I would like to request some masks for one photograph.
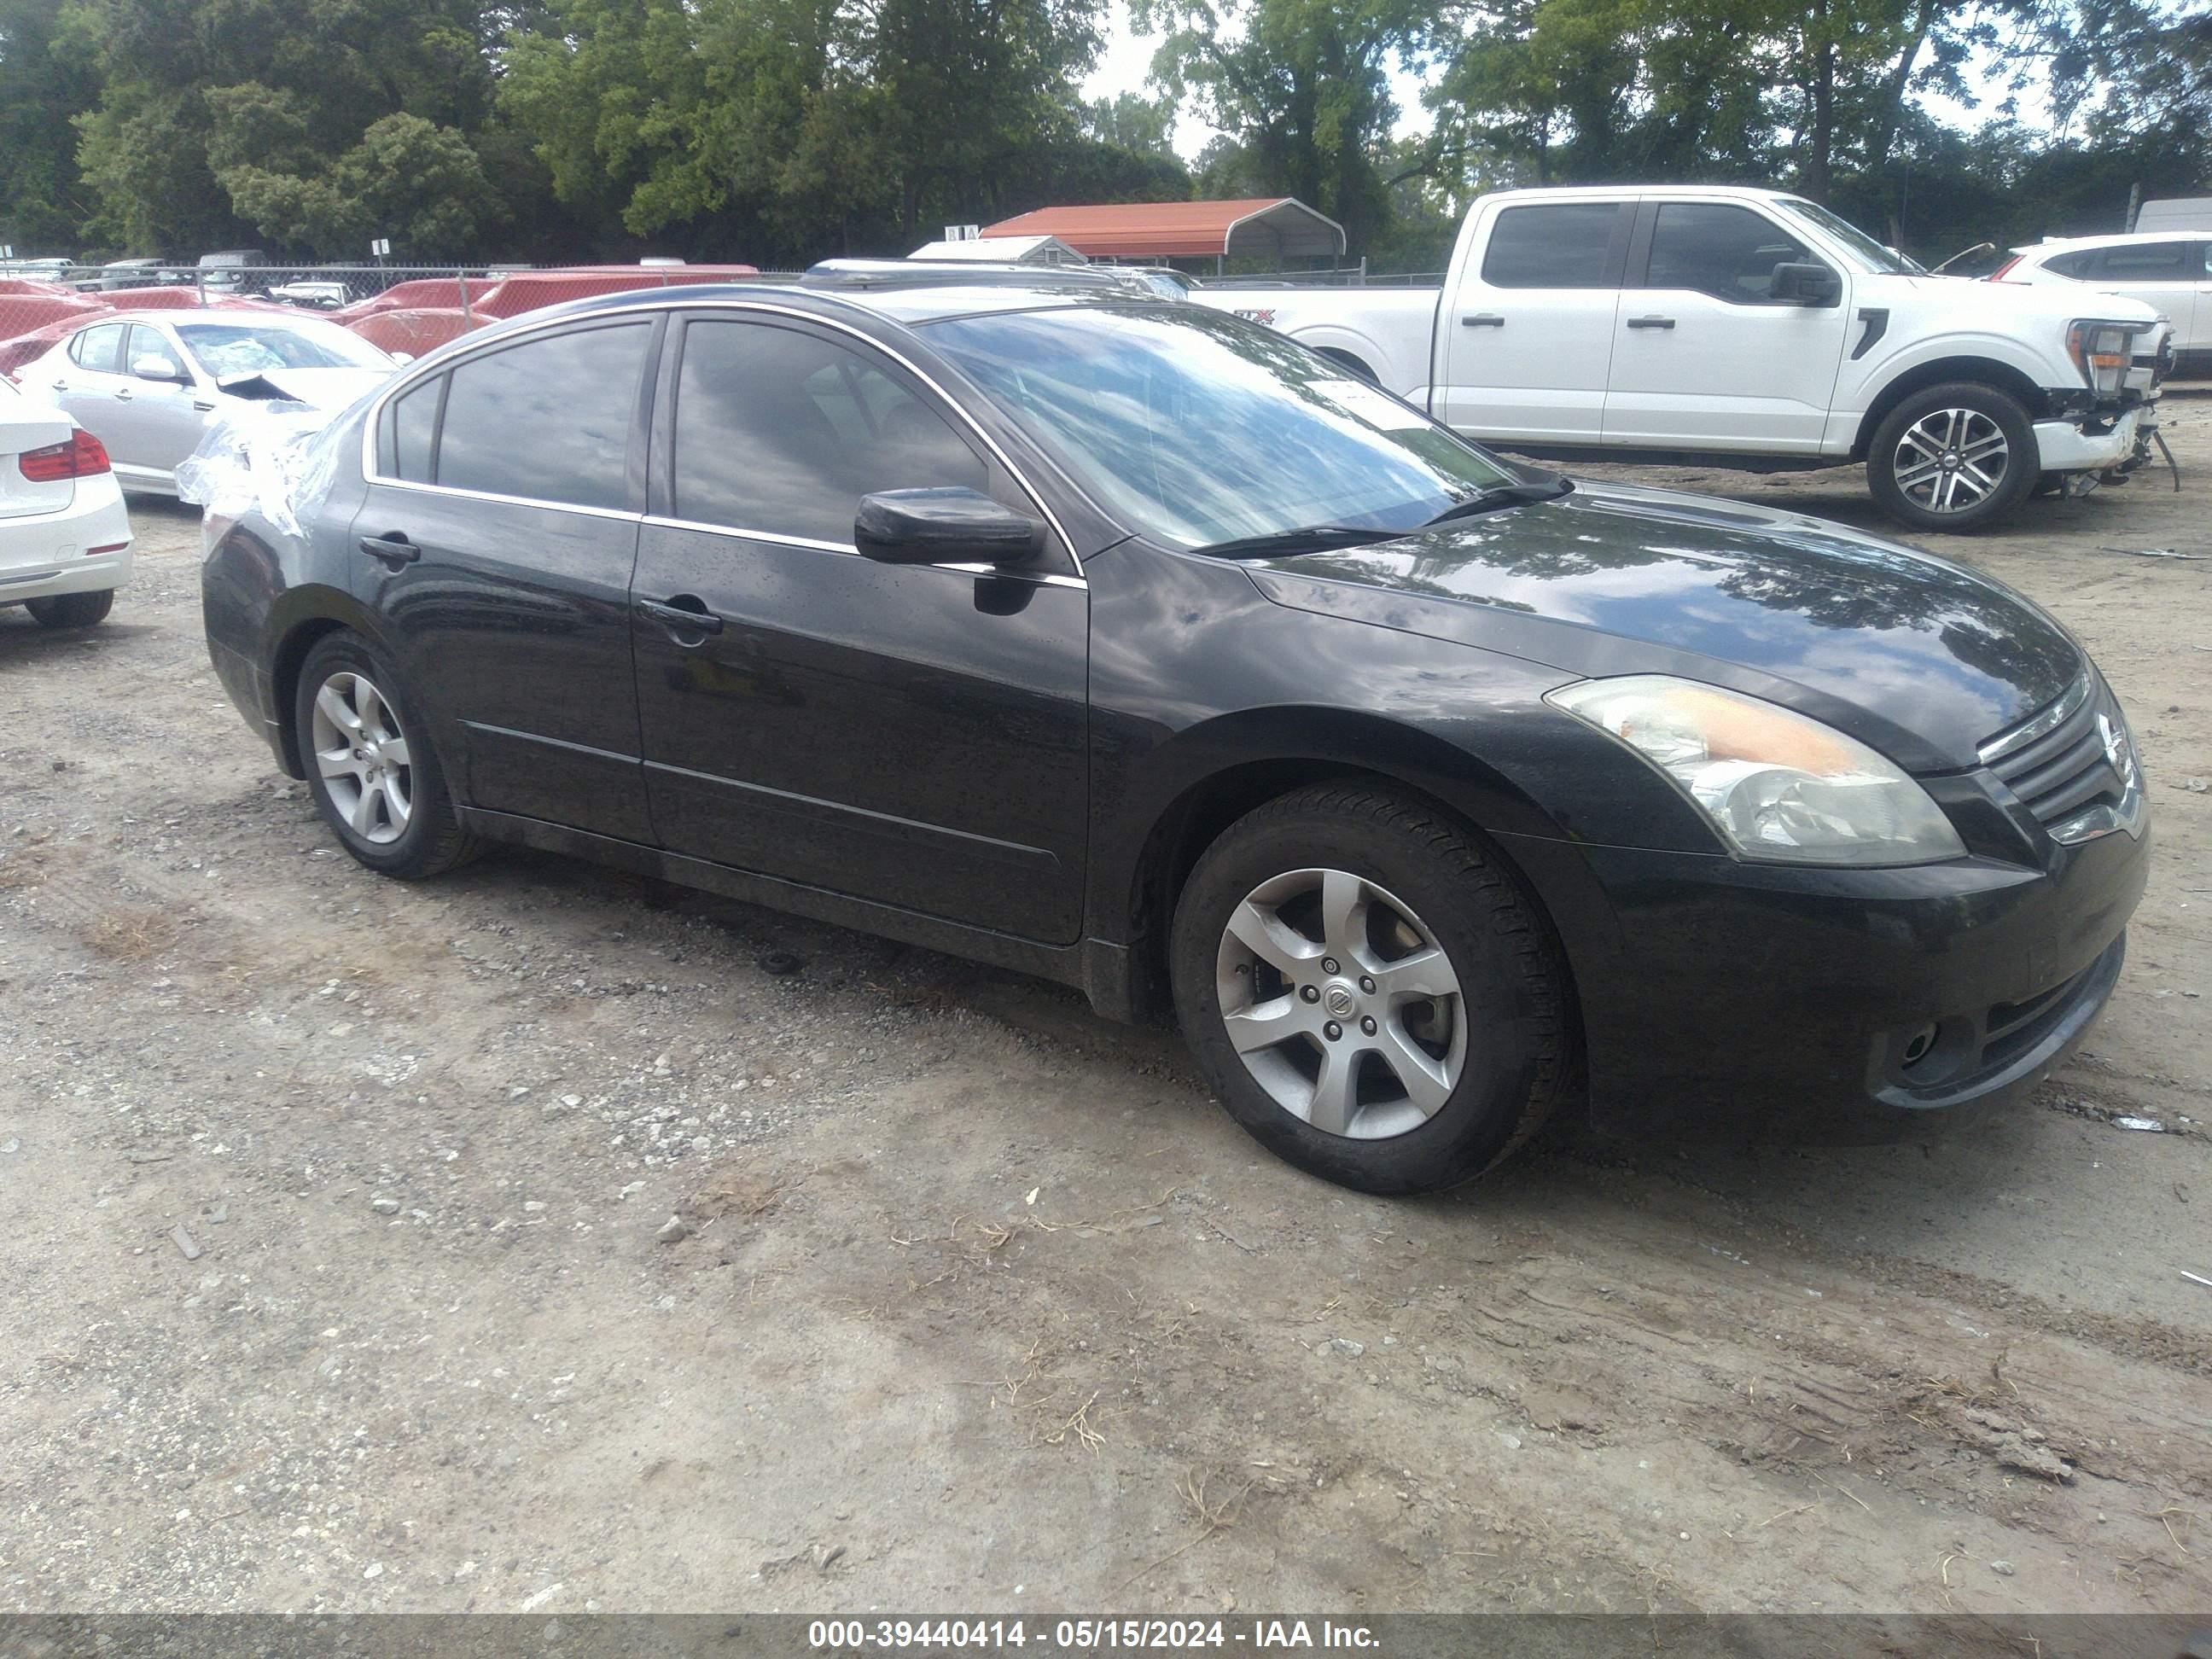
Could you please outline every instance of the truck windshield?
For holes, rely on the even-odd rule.
[[[1814,226],[1844,245],[1867,270],[1889,274],[1927,274],[1923,266],[1876,241],[1874,238],[1825,207],[1797,198],[1782,198],[1778,204],[1786,212]]]
[[[1504,466],[1398,399],[1279,335],[1218,313],[1180,305],[1083,307],[963,317],[925,325],[927,337],[1131,527],[1171,545],[1202,547],[1316,525],[1410,530],[1490,488],[1516,481]]]

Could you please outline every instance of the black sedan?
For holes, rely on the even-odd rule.
[[[212,659],[231,695],[362,864],[402,878],[437,875],[492,840],[554,849],[1066,981],[1113,1018],[1177,1017],[1214,1091],[1256,1139],[1304,1169],[1376,1193],[1439,1188],[1492,1166],[1571,1098],[1605,1127],[1865,1137],[2015,1100],[2069,1051],[2112,992],[2147,865],[2143,796],[2122,709],[2077,643],[2030,602],[1964,568],[1808,518],[1517,471],[1303,348],[1228,315],[1039,277],[950,285],[873,278],[608,296],[470,336],[410,368],[325,434],[312,492],[216,525],[204,594]]]

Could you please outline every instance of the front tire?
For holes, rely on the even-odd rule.
[[[1917,530],[1958,532],[1978,529],[2011,511],[2035,489],[2039,477],[2039,454],[2030,416],[2023,405],[2008,392],[1984,382],[1953,382],[1927,388],[1905,398],[1881,422],[1871,442],[1867,465],[1870,493],[1887,514]]]
[[[36,623],[47,629],[62,629],[88,628],[101,623],[111,611],[115,591],[109,589],[26,600],[25,607]]]
[[[1531,1136],[1556,1104],[1571,1066],[1565,970],[1547,917],[1474,832],[1424,801],[1347,783],[1308,787],[1260,807],[1229,828],[1200,859],[1179,898],[1171,945],[1171,969],[1180,1024],[1209,1084],[1231,1115],[1261,1144],[1295,1166],[1346,1187],[1385,1195],[1440,1190],[1481,1175]]]
[[[295,732],[317,809],[349,853],[364,866],[408,880],[440,875],[473,857],[478,844],[459,823],[427,728],[398,686],[397,673],[360,635],[341,629],[315,642],[302,665],[295,697]]]

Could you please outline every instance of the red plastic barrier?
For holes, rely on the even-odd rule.
[[[757,268],[746,264],[637,268],[620,267],[580,268],[510,274],[479,301],[471,300],[472,309],[499,319],[591,295],[671,286],[723,282],[757,275]]]
[[[450,340],[491,321],[486,317],[468,318],[458,308],[415,307],[377,312],[346,322],[343,325],[386,352],[419,357]]]
[[[500,277],[459,279],[426,278],[402,282],[378,295],[337,308],[325,314],[348,325],[363,317],[398,310],[459,308],[464,291],[471,305],[500,284]]]
[[[173,309],[198,308],[203,301],[196,287],[183,285],[162,285],[100,291],[82,296],[118,310]]]

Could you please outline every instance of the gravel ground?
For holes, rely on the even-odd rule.
[[[2207,1006],[2212,997],[2212,563],[2131,556],[2148,548],[2211,554],[2212,398],[2176,392],[2168,418],[2186,479],[2033,506],[2005,532],[1943,546],[2039,597],[2084,636],[2133,712],[2153,793],[2157,864],[2118,995],[2082,1054],[2019,1113],[1975,1133],[1878,1150],[1724,1152],[1599,1143],[1563,1130],[1485,1183],[1443,1199],[1393,1204],[1320,1187],[1258,1153],[1206,1100],[1172,1036],[1108,1026],[1060,988],[548,857],[507,851],[430,885],[386,883],[345,859],[221,696],[199,637],[194,517],[140,503],[140,568],[108,627],[70,639],[0,611],[0,1261],[16,1311],[0,1364],[0,1610],[1462,1609],[2154,1611],[2212,1609],[2212,1183]],[[1632,472],[1877,525],[1856,473]]]

